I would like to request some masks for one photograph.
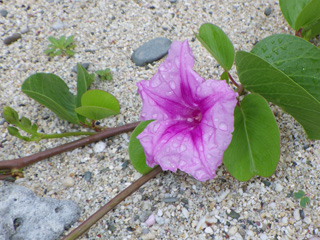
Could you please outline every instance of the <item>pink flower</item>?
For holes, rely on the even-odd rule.
[[[163,170],[170,170],[174,172],[179,169],[190,174],[197,179],[201,181],[205,181],[213,178],[216,174],[216,169],[222,162],[223,153],[231,142],[232,134],[234,127],[234,108],[237,102],[237,93],[234,92],[225,81],[209,80],[204,80],[193,70],[194,60],[192,52],[187,41],[183,42],[176,41],[172,43],[167,59],[160,66],[157,72],[150,81],[141,81],[137,83],[139,93],[143,102],[141,120],[149,120],[154,119],[137,138],[139,139],[145,151],[147,164],[151,167],[159,164]]]

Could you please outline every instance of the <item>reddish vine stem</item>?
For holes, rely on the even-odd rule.
[[[111,200],[105,205],[87,219],[83,222],[75,229],[62,239],[63,240],[71,240],[75,239],[79,237],[90,229],[91,226],[93,225],[105,215],[122,201],[136,191],[143,185],[151,179],[155,177],[158,173],[162,172],[162,170],[159,165],[157,167],[145,175],[144,175],[137,180]]]
[[[10,160],[0,161],[0,170],[9,169],[18,169],[23,168],[37,162],[64,152],[69,151],[82,146],[116,135],[134,130],[139,123],[140,122],[134,122],[136,123],[127,124],[119,127],[111,128],[102,131],[90,136],[59,146],[45,151],[28,156],[16,159]]]

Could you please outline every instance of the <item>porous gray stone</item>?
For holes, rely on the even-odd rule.
[[[60,200],[49,198],[37,197],[32,191],[27,188],[15,184],[7,186],[0,187],[0,239],[21,240],[53,240],[58,238],[62,234],[64,230],[69,228],[73,223],[77,221],[80,215],[80,210],[76,203],[70,200]]]
[[[169,39],[162,37],[158,37],[160,38],[155,38],[145,43],[138,48],[134,51],[131,57],[131,60],[138,66],[143,66],[147,64],[160,59],[167,54],[169,49],[171,45],[171,41]]]

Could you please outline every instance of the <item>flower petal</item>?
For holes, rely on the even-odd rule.
[[[159,119],[180,119],[190,115],[190,113],[196,103],[195,97],[197,88],[204,80],[192,70],[194,63],[192,52],[187,41],[183,42],[174,41],[172,44],[167,58],[160,66],[158,71],[150,81],[141,81],[137,83],[138,91],[141,96],[143,102],[143,106],[141,116],[141,120]]]
[[[145,151],[148,166],[152,167],[159,164],[163,170],[169,170],[174,172],[179,169],[190,174],[200,181],[205,181],[211,179],[215,176],[217,167],[222,163],[223,154],[231,141],[234,121],[233,112],[237,101],[236,98],[237,94],[223,81],[207,80],[197,93],[200,100],[199,108],[203,110],[201,122],[198,124],[184,120],[157,120],[149,124],[143,132],[137,137],[140,141]]]

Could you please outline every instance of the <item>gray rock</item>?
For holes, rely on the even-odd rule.
[[[29,28],[26,24],[26,26],[23,26],[20,31],[23,35],[24,34],[28,32],[29,32]]]
[[[170,3],[176,3],[178,1],[176,0],[169,0]]]
[[[0,15],[4,17],[6,17],[8,13],[8,11],[4,9],[1,9],[0,11]]]
[[[19,33],[15,33],[10,36],[4,39],[3,41],[5,45],[8,45],[16,41],[21,38],[21,34]]]
[[[92,174],[90,171],[86,171],[84,174],[84,177],[85,181],[90,182]]]
[[[62,234],[64,230],[69,228],[73,223],[77,221],[80,215],[80,210],[76,203],[70,200],[60,200],[49,198],[44,198],[36,196],[32,191],[27,188],[15,184],[7,186],[0,187],[0,239],[22,240],[52,240],[57,239]]]
[[[159,37],[151,40],[145,43],[135,50],[131,57],[131,60],[138,66],[143,66],[147,64],[160,59],[167,54],[169,49],[171,45],[171,41],[168,39],[163,37]]]
[[[265,15],[268,16],[270,15],[272,11],[271,8],[267,7],[264,12]]]
[[[90,64],[91,63],[82,63],[81,65],[87,70]],[[72,68],[72,72],[77,73],[77,65]]]
[[[51,27],[55,30],[59,30],[64,28],[65,26],[65,25],[61,20],[57,20]]]

